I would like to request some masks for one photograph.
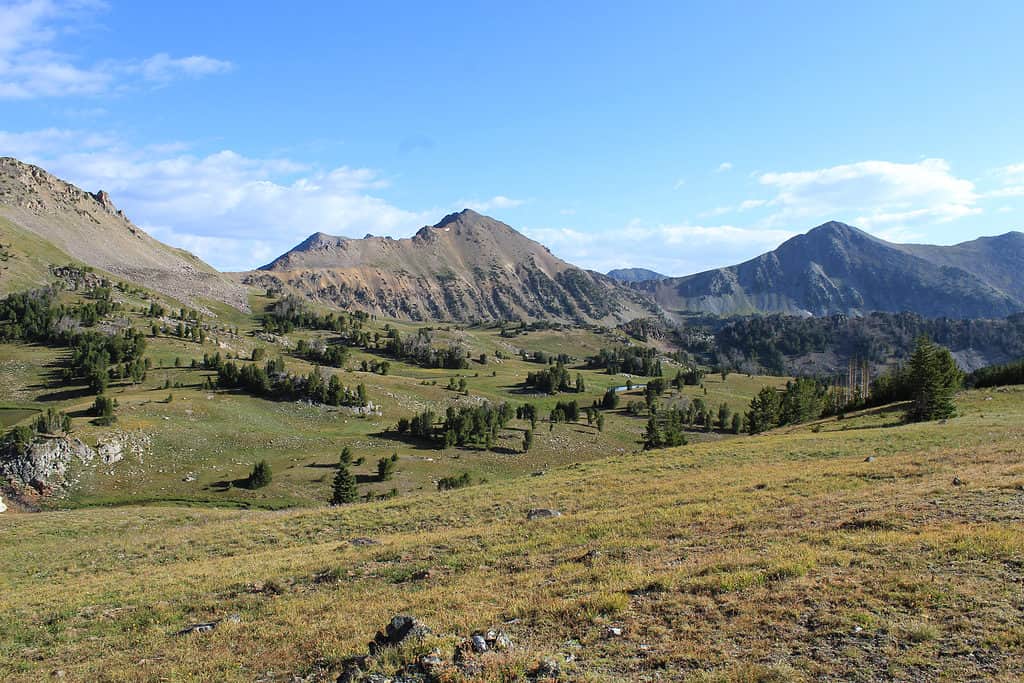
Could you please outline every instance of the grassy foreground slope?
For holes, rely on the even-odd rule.
[[[1024,670],[1024,599],[1020,589],[1024,557],[1024,388],[962,394],[961,416],[944,423],[897,426],[891,410],[800,429],[558,467],[546,475],[340,508],[276,512],[152,507],[78,510],[0,518],[0,679],[33,682],[60,670],[67,680],[333,680],[343,657],[365,651],[365,643],[394,613],[414,613],[438,632],[465,635],[477,628],[503,627],[517,645],[503,665],[525,668],[543,656],[555,656],[572,680],[1019,680]],[[209,633],[175,638],[181,627],[235,613],[241,618]],[[557,507],[559,518],[526,521],[526,511],[536,507]],[[379,545],[353,546],[354,537],[370,537]],[[606,637],[610,625],[624,629],[620,637]]]

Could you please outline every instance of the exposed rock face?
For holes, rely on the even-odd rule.
[[[22,230],[42,238],[74,259],[192,304],[199,297],[221,301],[241,310],[249,310],[245,289],[188,252],[171,247],[158,241],[133,224],[116,207],[106,191],[90,193],[60,179],[35,166],[7,157],[0,157],[0,227],[6,218],[10,231]],[[17,242],[17,234],[4,236]],[[66,263],[50,264],[61,267]]]
[[[948,247],[891,244],[843,223],[830,222],[789,240],[775,250],[738,265],[682,277],[640,283],[634,286],[653,295],[662,308],[673,311],[709,312],[721,315],[774,312],[822,316],[836,314],[858,315],[872,311],[894,312],[911,311],[927,317],[947,316],[957,318],[1002,317],[1024,310],[1024,280],[1019,276],[1024,268],[1024,233],[1013,233]]]
[[[0,455],[0,474],[13,483],[42,493],[66,485],[69,466],[76,460],[83,464],[91,463],[97,455],[96,451],[77,438],[71,437],[46,437],[37,439],[23,448],[15,448]]]
[[[555,257],[546,247],[525,237],[505,224],[467,209],[450,215],[434,226],[423,227],[413,238],[395,240],[387,237],[345,238],[316,233],[284,255],[255,272],[244,274],[243,282],[278,291],[292,290],[313,300],[390,317],[415,320],[444,320],[555,319],[580,322],[598,321],[619,322],[647,312],[652,306],[646,297],[601,274],[579,269]]]

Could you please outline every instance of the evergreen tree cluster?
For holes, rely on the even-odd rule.
[[[553,395],[562,392],[575,391],[576,387],[572,382],[570,374],[565,365],[560,362],[556,363],[543,370],[528,373],[524,382],[525,386]]]
[[[1024,358],[1015,362],[981,368],[970,373],[965,379],[965,384],[970,387],[977,388],[1024,384]]]
[[[559,401],[551,412],[549,418],[550,422],[555,423],[570,422],[574,422],[578,421],[580,414],[580,409],[576,400],[572,400],[563,402]]]
[[[368,402],[365,385],[360,384],[354,389],[343,385],[337,375],[332,373],[326,381],[320,368],[315,368],[306,376],[298,375],[287,372],[282,358],[270,360],[262,367],[254,363],[236,363],[232,361],[222,361],[218,353],[212,356],[204,354],[204,367],[217,370],[217,383],[219,387],[239,389],[258,396],[278,400],[306,400],[325,405],[338,406],[367,406]]]
[[[308,341],[304,339],[299,339],[296,344],[295,355],[317,365],[323,365],[343,369],[350,356],[350,351],[346,346],[339,344],[328,344],[321,340]]]
[[[587,367],[594,369],[603,369],[609,374],[618,374],[622,373],[648,377],[660,377],[662,373],[662,366],[656,349],[638,346],[627,346],[629,347],[605,348],[599,350],[598,354],[587,359]]]
[[[288,294],[273,303],[269,308],[263,318],[263,326],[267,331],[275,333],[287,333],[297,329],[311,329],[332,331],[341,333],[343,337],[353,341],[348,345],[365,346],[365,343],[356,343],[357,339],[365,342],[365,338],[358,334],[362,329],[365,322],[369,320],[369,315],[363,311],[318,313],[312,309],[306,301],[296,295]]]
[[[272,471],[269,463],[265,459],[258,462],[253,468],[246,480],[246,487],[253,489],[257,489],[262,488],[270,484],[272,480]]]
[[[437,484],[437,488],[439,491],[450,490],[461,488],[471,485],[470,473],[464,471],[461,475],[444,477],[438,480]]]
[[[811,378],[799,378],[788,382],[784,390],[780,391],[770,386],[763,387],[751,402],[746,418],[748,432],[754,434],[785,425],[798,424],[820,418],[825,410],[827,402],[827,386]]]
[[[129,378],[134,382],[142,381],[147,367],[143,359],[146,343],[141,333],[128,329],[119,334],[107,335],[92,331],[82,331],[78,328],[83,324],[79,317],[84,309],[89,317],[98,310],[93,302],[81,307],[66,307],[57,303],[55,291],[50,288],[11,294],[0,301],[0,341],[28,341],[70,348],[69,361],[64,373],[65,381],[84,380],[94,393],[101,393],[112,379]]]
[[[644,449],[652,449],[685,445],[687,441],[684,433],[686,421],[686,416],[683,410],[676,408],[660,412],[656,415],[651,415],[647,423],[644,434]]]
[[[672,380],[672,386],[677,389],[681,389],[685,386],[698,386],[702,383],[705,374],[704,371],[694,366],[684,369],[678,370],[675,376]]]
[[[413,417],[409,424],[409,433],[419,438],[440,441],[445,448],[457,446],[471,446],[490,449],[497,440],[498,432],[505,427],[516,413],[508,403],[494,404],[488,402],[478,406],[448,407],[443,421],[438,425],[433,411],[425,411]],[[399,423],[398,429],[401,433],[403,424]]]
[[[431,328],[420,328],[416,335],[402,336],[397,329],[388,327],[384,349],[386,353],[398,359],[407,361],[424,368],[440,368],[454,370],[465,369],[469,367],[469,358],[468,351],[460,345],[453,345],[443,348],[436,348],[432,347]]]

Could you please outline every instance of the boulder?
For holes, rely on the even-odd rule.
[[[2,513],[6,511],[8,507],[4,504],[2,496],[0,496],[0,513]]]
[[[415,617],[407,615],[399,615],[392,618],[392,619],[382,632],[378,632],[374,639],[369,645],[369,654],[374,655],[386,648],[400,645],[409,640],[419,640],[432,634],[431,630]]]
[[[181,636],[193,634],[206,633],[213,630],[223,623],[240,623],[242,618],[237,614],[232,614],[225,618],[211,621],[192,624],[177,632],[176,635]]]
[[[542,519],[560,517],[562,513],[557,510],[546,508],[537,508],[529,510],[527,516],[528,520]]]
[[[122,441],[115,437],[113,437],[97,444],[97,453],[104,464],[113,464],[121,461],[124,457],[124,445]]]

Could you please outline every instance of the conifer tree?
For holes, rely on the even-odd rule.
[[[272,472],[269,464],[266,460],[262,460],[254,466],[247,480],[249,488],[255,489],[264,487],[271,483],[272,479]]]
[[[963,377],[949,351],[933,343],[925,336],[917,338],[915,349],[909,361],[909,377],[912,395],[911,403],[905,414],[906,421],[916,422],[948,418],[956,412],[953,397],[962,382]]]
[[[331,504],[334,505],[340,505],[354,502],[358,499],[357,484],[356,477],[348,470],[348,464],[343,455],[340,460],[338,470],[335,475],[333,482]],[[347,446],[345,451],[348,451]]]

